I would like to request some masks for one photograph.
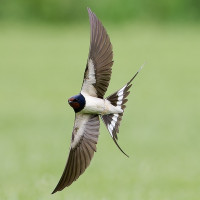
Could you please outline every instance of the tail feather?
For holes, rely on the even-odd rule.
[[[127,84],[119,90],[106,98],[106,99],[110,101],[113,106],[120,107],[123,111],[122,113],[114,114],[102,115],[101,117],[107,128],[110,134],[118,148],[128,157],[128,156],[120,147],[117,142],[118,137],[117,136],[118,132],[119,134],[119,127],[123,116],[124,110],[126,107],[125,103],[129,100],[126,98],[130,93],[129,89],[130,89],[132,85],[131,83],[137,75],[138,74],[140,70],[139,70]]]

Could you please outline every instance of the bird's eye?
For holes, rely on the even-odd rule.
[[[77,99],[72,100],[75,102],[77,102]]]

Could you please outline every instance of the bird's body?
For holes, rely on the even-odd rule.
[[[53,192],[54,193],[61,190],[70,185],[82,174],[89,165],[96,149],[96,145],[98,140],[100,123],[99,116],[100,116],[107,128],[113,140],[120,150],[126,155],[117,143],[117,135],[124,111],[126,107],[125,104],[128,100],[125,98],[130,94],[129,90],[132,85],[131,83],[138,73],[138,71],[131,80],[116,92],[106,98],[104,96],[109,84],[112,72],[113,58],[112,43],[111,45],[110,39],[105,29],[94,13],[88,8],[89,18],[90,18],[91,32],[90,49],[81,90],[79,94],[68,99],[69,105],[74,109],[75,115],[75,120],[72,135],[69,155],[67,161],[65,168],[59,182]]]
[[[103,99],[95,97],[93,97],[89,95],[83,93],[83,95],[85,98],[86,103],[84,109],[80,111],[81,113],[96,114],[105,115],[109,114],[113,114],[122,113],[123,111],[120,107],[116,106],[113,106],[107,99]]]

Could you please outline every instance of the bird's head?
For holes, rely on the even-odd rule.
[[[77,95],[76,95],[69,98],[68,101],[69,105],[73,108],[75,112],[79,112],[84,108],[85,104],[85,99],[83,95],[81,94]]]

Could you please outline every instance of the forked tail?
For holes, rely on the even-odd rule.
[[[141,67],[137,73],[134,76],[126,85],[116,92],[106,98],[106,99],[110,101],[113,106],[117,106],[121,108],[123,111],[122,113],[115,114],[101,115],[101,117],[107,128],[112,138],[117,146],[121,151],[123,153],[128,157],[128,156],[121,148],[118,144],[117,142],[118,136],[117,138],[117,133],[119,133],[119,129],[120,123],[122,119],[124,111],[124,110],[126,107],[125,103],[129,100],[125,98],[129,95],[130,91],[128,90],[130,89],[132,85],[131,83],[137,75],[141,69],[143,67]]]

